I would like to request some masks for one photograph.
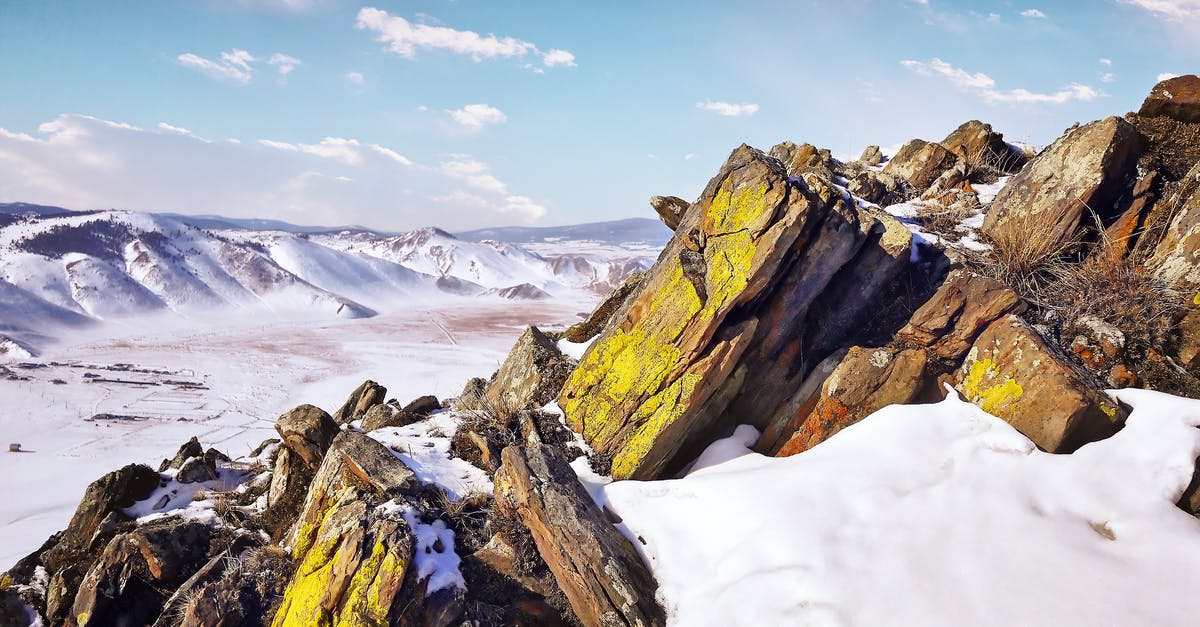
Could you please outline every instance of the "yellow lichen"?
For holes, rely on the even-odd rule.
[[[1007,409],[1011,403],[1021,397],[1024,391],[1021,385],[1007,375],[1001,381],[995,382],[999,376],[999,369],[993,360],[986,358],[972,362],[962,384],[962,391],[969,401],[977,405],[986,412],[997,415]]]
[[[391,577],[403,578],[405,561],[399,558],[382,543],[376,541],[369,556],[361,562],[346,591],[345,601],[334,622],[335,626],[357,627],[361,626],[380,627],[388,625],[388,614],[390,610],[390,598],[386,605],[382,603],[380,586],[381,580]]]
[[[86,612],[82,612],[76,616],[76,623],[81,626],[86,625],[90,617],[90,614]]]

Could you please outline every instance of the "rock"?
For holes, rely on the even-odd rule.
[[[151,575],[156,581],[171,582],[189,576],[197,570],[206,559],[211,540],[212,530],[208,525],[198,522],[170,519],[163,522],[156,521],[141,526],[129,535],[145,561]]]
[[[755,444],[754,450],[765,455],[773,455],[801,426],[814,409],[820,397],[824,383],[846,356],[848,349],[840,349],[827,357],[815,366],[794,393],[790,402],[774,415]]]
[[[1167,79],[1157,84],[1144,101],[1138,113],[1139,116],[1153,117],[1162,116],[1189,123],[1200,123],[1200,78],[1195,75],[1186,75]]]
[[[957,163],[959,157],[939,144],[914,139],[903,146],[897,154],[888,162],[883,171],[902,178],[915,190],[919,193],[929,188],[935,180]]]
[[[300,510],[306,492],[315,473],[315,469],[311,467],[297,454],[287,447],[282,447],[276,457],[267,496],[268,515],[264,517],[265,525],[273,538],[277,537],[293,523]]]
[[[868,310],[873,297],[868,287],[883,283],[861,273],[883,271],[866,260],[890,259],[899,247],[898,231],[877,224],[881,219],[849,202],[841,191],[812,174],[791,179],[778,161],[746,146],[737,149],[691,209],[616,326],[601,333],[572,374],[558,399],[572,428],[582,433],[602,461],[611,460],[614,477],[646,479],[674,474],[719,435],[745,419],[758,420],[760,429],[791,397],[813,366],[827,355],[806,351],[805,334],[818,332],[805,323],[817,301],[827,310],[814,314],[834,327],[821,344],[839,344],[838,332],[857,333],[859,328],[846,330],[837,313],[844,303],[822,296],[835,277],[855,291],[855,303],[847,303],[848,318]],[[686,276],[685,251],[703,256],[703,276]]]
[[[522,284],[496,289],[488,290],[488,293],[510,300],[546,300],[552,298],[552,295],[538,287],[529,283],[522,283]]]
[[[830,181],[833,177],[833,171],[834,161],[829,150],[818,148],[810,144],[797,145],[790,141],[786,141],[772,147],[768,154],[780,160],[784,166],[788,176],[799,177],[807,173],[816,174]]]
[[[581,343],[586,342],[614,324],[619,314],[642,286],[648,274],[646,271],[638,271],[633,273],[615,289],[609,293],[586,319],[571,326],[563,333],[562,338],[573,343]]]
[[[1026,304],[1006,286],[994,280],[965,271],[957,271],[950,275],[934,295],[913,314],[909,321],[895,336],[902,342],[926,348],[941,358],[957,362],[965,356],[981,332],[994,321],[1008,314],[1018,314],[1025,311]]]
[[[1200,464],[1197,464],[1197,470],[1190,484],[1183,494],[1179,503],[1180,507],[1194,516],[1200,518]]]
[[[193,457],[198,457],[202,455],[204,451],[202,446],[196,437],[192,437],[188,442],[181,446],[179,450],[172,459],[163,461],[158,470],[160,472],[164,472],[169,469],[177,469],[181,468],[186,460]]]
[[[1126,338],[1123,332],[1115,326],[1096,317],[1085,315],[1075,320],[1070,329],[1077,334],[1071,345],[1072,350],[1080,357],[1081,361],[1095,369],[1102,370],[1121,361],[1124,353]]]
[[[1108,221],[1117,216],[1117,203],[1134,170],[1135,164],[1143,149],[1143,140],[1133,126],[1122,118],[1110,117],[1086,125],[1065,134],[1036,157],[1002,189],[990,206],[983,227],[985,234],[994,237],[1010,223],[1021,232],[1058,242],[1070,242],[1080,231],[1093,225],[1090,212],[1094,211],[1103,220]]]
[[[409,412],[420,417],[424,417],[442,409],[442,405],[436,396],[430,395],[425,395],[415,399],[403,407],[402,411]]]
[[[452,404],[452,407],[458,410],[484,410],[488,380],[480,377],[473,377],[467,381],[462,391]]]
[[[954,386],[969,401],[1011,424],[1045,451],[1056,453],[1069,453],[1086,443],[1110,436],[1118,430],[1127,416],[1127,412],[1071,366],[1069,361],[1049,344],[1034,330],[1016,316],[1008,315],[991,324],[980,334],[954,378]]]
[[[340,430],[337,423],[326,412],[315,406],[306,404],[298,407],[280,416],[276,421],[275,428],[283,439],[283,446],[291,450],[303,460],[305,464],[314,469],[320,464],[328,447]]]
[[[811,411],[804,417],[798,416],[789,421],[800,425],[786,442],[772,453],[781,457],[803,452],[824,441],[842,429],[857,422],[888,405],[933,402],[941,398],[936,389],[936,377],[929,367],[926,351],[922,349],[905,349],[852,347],[823,385],[819,397]]]
[[[1197,163],[1165,202],[1173,209],[1173,218],[1155,249],[1149,261],[1151,267],[1156,268],[1155,273],[1160,279],[1185,293],[1189,302],[1200,303],[1200,247],[1200,163]]]
[[[71,605],[70,616],[77,627],[98,627],[110,625],[143,625],[152,623],[158,617],[164,598],[151,583],[153,576],[132,534],[123,534],[114,537],[84,576]]]
[[[1200,309],[1193,306],[1183,317],[1177,328],[1179,338],[1175,353],[1180,365],[1189,370],[1194,371],[1200,368]]]
[[[689,205],[687,201],[674,196],[656,196],[650,197],[650,203],[652,207],[658,214],[660,218],[666,226],[672,230],[676,229]]]
[[[209,459],[207,460],[202,457],[192,457],[182,464],[178,472],[175,476],[175,480],[182,484],[197,483],[216,480],[218,475],[214,460]]]
[[[859,159],[859,162],[868,166],[878,166],[883,162],[884,156],[879,146],[875,145],[871,145],[864,149]]]
[[[408,425],[419,420],[424,416],[405,410],[398,410],[386,404],[381,404],[373,407],[365,414],[362,420],[361,427],[364,432],[368,432],[387,427],[400,427]]]
[[[530,408],[539,408],[554,400],[573,367],[573,362],[558,349],[554,341],[535,327],[529,327],[519,338],[498,371],[494,375],[485,392],[486,406],[482,408],[496,413],[498,418],[505,419],[515,411]]]
[[[974,168],[991,168],[1002,174],[1011,174],[1020,170],[1028,160],[1024,152],[1004,141],[1002,134],[994,132],[991,125],[977,120],[971,120],[961,125],[940,143],[944,148],[957,155]]]
[[[1160,178],[1157,172],[1151,171],[1139,180],[1131,192],[1132,196],[1127,209],[1109,226],[1105,230],[1105,237],[1102,242],[1107,250],[1099,251],[1115,260],[1129,255],[1145,232],[1154,207]]]
[[[89,485],[68,526],[55,546],[43,552],[41,559],[48,572],[54,573],[85,558],[103,521],[113,513],[128,521],[121,510],[149,496],[152,491],[160,485],[161,476],[148,466],[132,464],[107,474]]]
[[[373,406],[385,402],[387,390],[375,382],[368,380],[359,386],[350,396],[345,403],[333,416],[333,420],[339,425],[348,423],[360,418]]]
[[[656,581],[633,547],[616,529],[592,500],[565,459],[549,446],[507,447],[502,454],[503,463],[495,478],[495,495],[497,507],[519,518],[532,533],[540,554],[546,561],[580,621],[588,627],[624,625],[666,625],[665,611],[655,602]]]
[[[903,201],[905,196],[904,186],[908,184],[890,173],[867,170],[857,174],[850,182],[847,189],[855,196],[882,206],[886,206]]]

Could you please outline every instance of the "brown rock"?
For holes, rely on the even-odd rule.
[[[883,171],[900,177],[907,181],[909,185],[919,193],[927,189],[947,170],[953,167],[960,157],[938,144],[926,142],[917,138],[903,146],[899,152],[888,162]]]
[[[1047,452],[1072,452],[1083,444],[1110,436],[1123,425],[1127,412],[1078,371],[1034,330],[1016,316],[1009,315],[989,325],[975,342],[955,378],[955,387],[966,399],[992,414],[1008,422]]]
[[[424,418],[422,416],[407,410],[398,410],[387,404],[376,405],[366,412],[361,423],[361,427],[364,432],[369,432],[380,428],[405,426]]]
[[[442,408],[441,404],[437,397],[432,395],[425,395],[413,400],[408,404],[404,406],[402,410],[423,417],[438,411]]]
[[[1026,308],[1025,303],[1006,286],[994,280],[963,271],[957,271],[950,275],[933,296],[913,314],[909,321],[896,335],[900,341],[927,348],[933,353],[945,359],[955,361],[963,358],[984,328],[1005,315],[1022,313]]]
[[[826,149],[822,149],[806,143],[797,145],[790,141],[786,141],[772,147],[768,154],[780,160],[789,176],[798,177],[808,173],[815,174],[827,179],[832,179],[834,163],[830,151]]]
[[[1092,226],[1090,212],[1094,211],[1104,221],[1116,217],[1117,201],[1131,176],[1143,146],[1143,140],[1133,126],[1121,118],[1109,117],[1068,132],[1036,157],[1002,189],[988,209],[983,231],[994,238],[1009,222],[1019,226],[1023,232],[1036,233],[1055,242],[1069,242],[1082,230]]]
[[[1190,484],[1183,494],[1179,503],[1180,507],[1194,516],[1200,518],[1200,464],[1198,464],[1197,469]]]
[[[573,362],[559,351],[554,341],[535,327],[529,327],[520,337],[499,370],[494,375],[485,392],[487,404],[483,409],[509,414],[522,409],[539,408],[554,400],[573,367]],[[509,416],[497,416],[505,420]]]
[[[1179,323],[1177,332],[1179,337],[1176,352],[1179,362],[1183,367],[1193,371],[1200,367],[1200,309],[1193,306],[1187,312]]]
[[[373,381],[368,380],[359,386],[350,396],[344,404],[333,416],[333,420],[339,425],[346,424],[362,417],[372,406],[386,402],[387,389]]]
[[[179,450],[172,459],[163,461],[159,468],[159,472],[164,472],[169,469],[180,469],[189,458],[196,457],[203,455],[204,450],[197,438],[193,436],[188,442],[181,446]]]
[[[1174,215],[1148,263],[1156,268],[1156,275],[1165,282],[1175,285],[1195,304],[1200,302],[1200,298],[1193,298],[1200,289],[1200,163],[1197,163],[1190,173],[1181,181],[1174,192],[1166,201]]]
[[[904,201],[905,196],[904,183],[901,179],[889,173],[867,170],[857,174],[850,181],[847,189],[852,194],[869,202],[885,206]]]
[[[961,125],[940,143],[945,148],[962,158],[966,162],[977,168],[981,167],[992,168],[1003,174],[1011,174],[1020,170],[1028,160],[1024,152],[1004,141],[1002,134],[994,132],[991,125],[977,120],[971,120]]]
[[[1156,85],[1142,104],[1138,114],[1147,117],[1165,116],[1182,122],[1195,123],[1200,122],[1200,78],[1195,75],[1186,75],[1164,80]]]
[[[655,600],[657,583],[634,549],[593,502],[564,458],[554,448],[539,446],[507,447],[502,454],[503,464],[495,479],[496,506],[519,518],[532,533],[540,554],[546,561],[580,621],[588,627],[609,627],[619,625],[641,626],[666,625],[665,613]]]
[[[575,343],[582,343],[594,337],[613,325],[620,314],[626,307],[629,302],[645,282],[648,274],[645,270],[633,273],[614,290],[610,292],[586,319],[568,328],[562,335],[563,339]]]
[[[650,203],[652,207],[658,214],[660,218],[666,226],[672,230],[676,229],[682,218],[683,214],[687,211],[689,204],[686,200],[673,196],[656,196],[650,197]]]
[[[859,162],[868,166],[879,166],[883,161],[884,156],[879,146],[875,145],[871,145],[864,149],[859,159]]]
[[[327,449],[339,431],[338,425],[326,412],[312,405],[301,405],[279,417],[274,427],[283,439],[283,445],[298,455],[312,470],[320,464]]]

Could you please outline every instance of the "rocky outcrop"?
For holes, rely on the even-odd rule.
[[[1019,314],[1026,310],[1026,304],[1007,287],[997,281],[962,270],[952,273],[934,295],[914,313],[906,325],[895,336],[901,343],[925,348],[943,359],[957,361],[965,356],[979,335],[986,327],[1006,314]]]
[[[976,340],[954,378],[954,386],[966,399],[1011,424],[1044,450],[1051,452],[1071,452],[1085,443],[1107,437],[1120,428],[1127,414],[1126,410],[1103,394],[1097,385],[1089,381],[1032,328],[1016,316],[1008,315],[989,325]]]
[[[580,621],[588,627],[608,627],[621,625],[649,627],[666,624],[665,612],[655,601],[656,581],[627,539],[620,534],[578,481],[573,470],[557,451],[544,445],[506,448],[502,454],[503,463],[496,475],[495,494],[497,506],[519,518],[532,533],[539,552],[546,561]]]
[[[602,457],[611,460],[615,477],[652,478],[673,472],[719,431],[734,424],[734,414],[766,421],[789,397],[815,363],[824,357],[804,351],[805,320],[835,276],[841,282],[878,285],[850,268],[875,271],[871,264],[854,260],[893,258],[910,243],[907,231],[889,228],[880,218],[851,204],[841,191],[810,174],[802,179],[791,178],[780,162],[744,145],[735,151],[686,216],[618,325],[601,335],[572,374],[559,398],[569,424],[583,435]],[[856,312],[867,311],[875,294],[862,288],[853,307]],[[837,344],[834,331],[821,341]],[[819,313],[824,319],[834,320],[835,314]]]
[[[588,341],[614,324],[619,312],[625,309],[627,303],[642,286],[648,274],[646,271],[636,271],[624,280],[620,286],[608,294],[586,319],[571,326],[562,335],[563,339],[575,343],[582,343]]]
[[[362,418],[371,407],[385,402],[387,392],[386,388],[373,381],[367,380],[354,391],[343,405],[333,416],[333,420],[340,425]]]
[[[559,350],[552,339],[535,327],[529,327],[519,338],[500,368],[493,376],[486,389],[483,398],[469,405],[472,409],[479,409],[495,412],[502,420],[518,410],[540,407],[554,400],[575,363]]]
[[[1004,141],[1002,134],[995,132],[989,124],[976,120],[971,120],[961,125],[940,142],[940,145],[961,158],[967,163],[979,168],[987,167],[1004,174],[1011,174],[1020,170],[1026,163],[1028,159],[1022,150]]]
[[[938,144],[915,139],[903,146],[897,154],[889,160],[883,171],[902,178],[915,190],[919,193],[927,189],[947,170],[953,167],[960,160],[957,155]]]
[[[1154,250],[1150,260],[1151,265],[1156,268],[1156,274],[1169,284],[1175,285],[1189,296],[1189,301],[1196,300],[1192,298],[1200,288],[1200,162],[1179,184],[1174,194],[1167,201],[1174,215],[1160,241]]]
[[[815,174],[827,179],[832,179],[835,166],[835,162],[829,150],[820,148],[807,143],[798,145],[788,140],[772,147],[768,154],[780,160],[789,176],[798,177],[808,173]]]
[[[883,162],[884,156],[879,146],[877,145],[871,145],[864,149],[859,158],[860,163],[867,166],[878,166]]]
[[[1117,202],[1133,174],[1134,167],[1145,143],[1134,127],[1122,118],[1109,117],[1070,131],[1037,156],[1001,190],[989,208],[983,228],[984,232],[993,237],[1003,228],[1019,228],[1021,233],[1037,234],[1054,242],[1069,242],[1082,230],[1093,225],[1090,215],[1093,211],[1103,220],[1112,220],[1119,212]]]
[[[650,204],[655,211],[666,226],[672,230],[676,229],[689,205],[687,201],[674,196],[656,196],[650,197]]]
[[[1188,123],[1200,123],[1200,78],[1195,75],[1184,75],[1164,80],[1154,87],[1139,109],[1138,115],[1150,117],[1162,116]]]
[[[276,421],[275,428],[283,439],[283,445],[293,451],[308,465],[314,469],[319,465],[326,451],[340,430],[337,423],[325,412],[316,406],[306,404],[298,407],[280,416]]]

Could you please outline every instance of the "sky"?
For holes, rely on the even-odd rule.
[[[655,193],[693,199],[741,142],[764,149],[783,140],[812,143],[849,158],[874,143],[889,153],[911,138],[938,140],[969,118],[988,121],[1010,141],[1045,146],[1072,124],[1135,110],[1159,77],[1200,71],[1200,0],[951,1],[947,0],[813,0],[544,2],[535,0],[129,0],[124,2],[0,0],[0,202],[22,201],[86,209],[112,208],[279,219],[305,225],[361,225],[389,231],[433,225],[455,230],[504,225],[557,225],[654,215],[646,200]]]

